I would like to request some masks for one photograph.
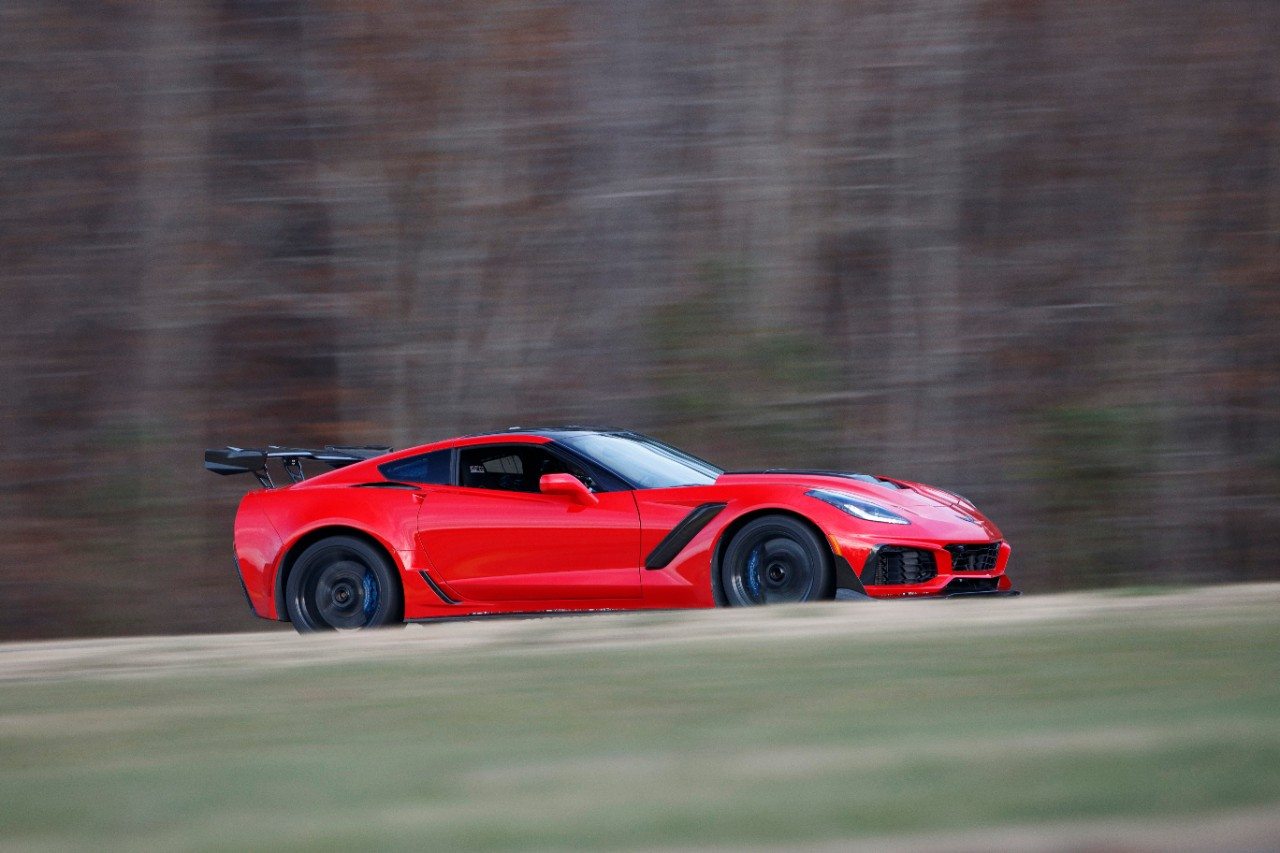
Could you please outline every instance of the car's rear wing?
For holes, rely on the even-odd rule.
[[[333,468],[339,468],[388,453],[392,449],[387,446],[329,446],[319,449],[315,449],[268,446],[264,448],[243,448],[228,446],[223,448],[213,448],[205,450],[205,468],[213,473],[224,475],[252,473],[264,488],[274,488],[274,483],[267,468],[268,460],[274,459],[279,461],[283,469],[293,483],[301,482],[305,477],[302,467],[302,460],[307,459],[326,464]]]

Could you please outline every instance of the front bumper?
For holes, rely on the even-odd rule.
[[[959,543],[909,539],[889,542],[867,542],[859,538],[844,539],[831,536],[830,540],[837,557],[837,588],[854,594],[883,599],[923,598],[994,597],[1018,595],[1006,573],[1011,547],[1005,542]],[[957,550],[988,547],[995,551],[994,564],[977,569],[972,564],[953,557]],[[885,559],[889,560],[890,570],[885,570]]]

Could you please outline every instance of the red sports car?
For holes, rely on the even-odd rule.
[[[1010,551],[997,528],[966,499],[938,488],[868,474],[782,469],[730,472],[649,437],[631,431],[560,427],[468,436],[395,452],[379,447],[220,449],[206,451],[206,468],[218,474],[254,474],[263,487],[244,496],[236,518],[234,540],[238,570],[252,610],[259,617],[291,622],[300,631],[367,628],[390,623],[487,614],[757,605],[841,598],[879,598],[1014,594],[1005,571]],[[277,488],[267,467],[270,459],[279,463],[290,482]],[[327,464],[335,469],[306,479],[303,460]]]

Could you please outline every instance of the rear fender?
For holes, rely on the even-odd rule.
[[[275,565],[283,549],[283,542],[262,507],[261,492],[250,492],[240,503],[234,526],[234,551],[237,565],[244,588],[255,615],[269,619],[281,620],[274,591]]]
[[[253,497],[269,527],[279,532],[271,558],[263,562],[261,588],[270,599],[269,618],[287,621],[282,592],[294,559],[312,543],[327,535],[358,535],[380,547],[392,561],[403,586],[405,582],[405,567],[401,555],[412,552],[418,512],[421,506],[421,492],[401,489],[362,488],[358,486],[317,486],[250,492],[244,503]],[[251,588],[250,595],[257,613],[264,614],[258,608]],[[237,521],[237,544],[241,536]]]
[[[346,524],[322,524],[308,529],[283,549],[278,568],[275,573],[274,602],[280,621],[289,621],[285,599],[285,591],[290,571],[299,556],[314,543],[333,536],[348,536],[364,540],[381,551],[391,560],[396,576],[400,581],[402,592],[405,592],[407,569],[401,558],[401,553],[389,547],[386,540],[364,529]]]

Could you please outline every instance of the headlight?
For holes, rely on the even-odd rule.
[[[806,491],[806,495],[827,503],[851,515],[866,521],[903,525],[910,524],[909,520],[874,502],[842,492],[820,489]]]

